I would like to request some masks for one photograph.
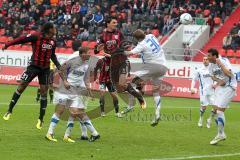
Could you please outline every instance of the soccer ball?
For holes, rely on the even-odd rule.
[[[192,23],[193,19],[191,15],[188,13],[183,13],[180,17],[180,22],[185,25]]]

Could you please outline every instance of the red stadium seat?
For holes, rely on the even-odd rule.
[[[27,51],[31,51],[32,50],[31,46],[25,45],[24,44],[21,48],[21,50]]]
[[[238,58],[240,58],[240,50],[237,50],[236,54],[234,55]]]
[[[235,58],[230,58],[229,60],[231,64],[236,64],[236,62],[237,62]]]
[[[59,53],[65,53],[65,48],[59,48]]]
[[[93,41],[91,42],[90,42],[88,46],[90,49],[94,49],[95,45],[96,47],[96,43],[97,42]]]
[[[65,53],[70,54],[74,53],[73,52],[72,48],[67,48],[66,50],[65,48]]]
[[[240,64],[240,59],[238,58],[236,58],[236,64]]]
[[[14,45],[13,49],[14,47],[14,50],[21,50],[22,46],[21,48],[21,45]]]
[[[60,53],[60,48],[58,46],[55,51],[56,53]]]
[[[0,43],[6,43],[8,41],[8,37],[4,36],[1,36],[0,39]]]
[[[231,49],[227,51],[227,56],[229,57],[233,57],[235,53],[233,53],[235,52]]]
[[[219,52],[222,57],[226,57],[227,55],[227,51],[226,50],[222,48],[222,50],[221,48]]]
[[[83,41],[82,44],[83,47],[88,46],[89,42],[90,41]]]

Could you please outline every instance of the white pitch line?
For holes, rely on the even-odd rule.
[[[144,159],[147,160],[180,160],[193,159],[208,158],[224,157],[227,157],[240,156],[240,153],[232,153],[230,154],[226,154],[210,155],[199,155],[186,157],[182,157],[168,158],[151,159]]]

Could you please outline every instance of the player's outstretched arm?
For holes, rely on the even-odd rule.
[[[4,50],[13,45],[20,44],[24,44],[29,42],[33,42],[37,41],[38,38],[37,35],[29,34],[28,35],[19,37],[13,40],[6,43],[5,44],[2,49],[3,50]]]

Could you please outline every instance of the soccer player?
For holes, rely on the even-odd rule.
[[[42,129],[43,119],[47,105],[47,95],[49,79],[49,72],[50,58],[59,70],[61,70],[61,66],[57,59],[55,52],[56,44],[55,40],[53,39],[56,33],[56,29],[53,24],[48,22],[43,25],[41,31],[34,34],[30,34],[17,38],[12,41],[8,42],[3,46],[2,51],[13,45],[19,44],[32,43],[33,53],[29,62],[29,65],[24,73],[22,74],[20,83],[17,89],[14,93],[10,102],[8,110],[3,117],[4,120],[9,120],[12,113],[13,109],[21,95],[24,91],[30,82],[37,76],[38,76],[40,87],[41,94],[40,107],[40,113],[38,121],[36,126],[38,129]],[[61,72],[61,77],[63,80],[65,88],[69,88],[69,84],[66,79],[66,78]]]
[[[212,88],[213,84],[213,81],[209,73],[209,61],[207,57],[204,57],[203,60],[203,65],[202,67],[197,69],[194,74],[192,79],[191,86],[191,93],[194,94],[196,93],[195,82],[198,81],[199,81],[199,85],[200,101],[200,106],[201,104],[200,111],[200,117],[198,122],[198,126],[201,127],[203,126],[203,116],[208,105],[213,105],[214,101],[214,89]],[[211,116],[207,121],[207,128],[210,128],[211,118]]]
[[[159,43],[157,39],[154,35],[150,34],[146,35],[143,30],[139,29],[137,29],[137,30],[133,32],[133,36],[138,42],[137,46],[133,49],[131,51],[127,51],[124,53],[129,54],[141,54],[143,64],[141,65],[143,66],[141,71],[138,71],[135,73],[136,77],[132,80],[137,84],[148,81],[149,80],[152,82],[153,86],[153,96],[155,103],[155,117],[152,123],[151,124],[153,127],[157,125],[160,119],[161,98],[159,94],[159,86],[161,78],[164,76],[167,71],[165,54]]]
[[[124,38],[122,33],[117,29],[118,22],[116,17],[107,17],[105,21],[106,23],[106,27],[103,32],[101,36],[97,42],[97,46],[96,44],[94,51],[96,55],[97,54],[102,50],[104,50],[104,56],[111,59],[109,62],[110,63],[112,61],[114,53],[116,53],[117,50],[119,50],[120,45]],[[146,107],[146,103],[141,94],[137,90],[133,88],[133,87],[130,83],[126,85],[123,90],[125,90],[132,95],[137,98],[140,104],[141,108],[145,109]],[[124,74],[123,68],[121,71],[118,71],[118,74]],[[120,88],[117,82],[116,85],[115,87]],[[117,78],[121,76],[119,75],[118,75],[114,78],[118,77]],[[111,77],[112,82],[113,80],[113,78],[115,77]],[[110,71],[111,69],[113,67],[110,67]],[[108,65],[111,66],[110,64]]]
[[[54,130],[59,121],[60,117],[64,111],[65,108],[69,108],[71,116],[69,118],[67,125],[67,129],[64,136],[64,141],[69,142],[76,142],[70,138],[71,131],[73,127],[75,118],[79,119],[83,133],[81,137],[82,140],[87,140],[87,129],[89,129],[92,135],[89,140],[92,142],[100,138],[100,136],[92,124],[89,118],[85,112],[86,105],[83,98],[88,92],[86,92],[89,86],[88,80],[88,64],[87,60],[89,56],[89,50],[86,46],[79,49],[79,56],[75,57],[71,57],[64,65],[66,69],[64,71],[68,73],[67,78],[71,86],[70,90],[66,90],[62,84],[62,80],[59,84],[53,83],[56,88],[54,92],[54,99],[53,101],[56,106],[55,112],[52,116],[51,121],[46,138],[51,141],[57,142],[57,139],[54,138]]]
[[[105,114],[104,110],[105,100],[104,95],[106,91],[106,87],[107,88],[113,100],[113,102],[115,110],[116,116],[120,118],[122,117],[121,113],[119,113],[119,108],[117,95],[116,90],[110,78],[110,63],[111,59],[108,57],[104,57],[101,59],[99,59],[97,63],[95,68],[94,69],[94,81],[96,81],[97,80],[97,76],[98,70],[100,70],[100,74],[98,80],[100,86],[100,101],[101,116],[103,116],[104,118]]]
[[[210,76],[211,74],[213,80],[217,82],[217,83],[213,85],[213,88],[215,88],[215,99],[214,103],[217,115],[217,119],[216,120],[218,127],[218,131],[217,136],[209,143],[213,145],[218,143],[218,142],[226,139],[226,136],[224,131],[225,123],[225,117],[224,113],[225,111],[229,106],[229,104],[236,94],[237,85],[237,81],[232,69],[232,65],[230,63],[227,58],[224,58],[220,57],[218,51],[212,48],[208,50],[208,57],[210,64],[209,68]]]

